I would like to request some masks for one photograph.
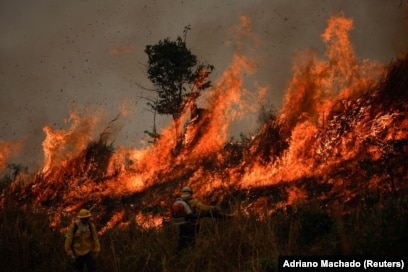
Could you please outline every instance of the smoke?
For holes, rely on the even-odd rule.
[[[43,128],[48,126],[58,131],[69,127],[65,121],[74,110],[85,108],[89,111],[106,111],[106,124],[126,107],[127,116],[122,117],[123,128],[116,138],[116,145],[140,146],[144,136],[143,131],[152,127],[153,115],[145,110],[145,103],[139,97],[147,94],[137,86],[150,86],[145,71],[146,57],[143,51],[146,44],[153,44],[166,37],[174,38],[182,33],[183,27],[190,24],[192,28],[187,37],[188,47],[205,63],[213,64],[217,69],[213,76],[215,82],[230,64],[237,50],[257,64],[256,73],[244,77],[246,89],[256,93],[260,85],[267,88],[267,98],[277,110],[282,106],[284,95],[291,77],[294,51],[314,48],[317,54],[324,54],[324,44],[320,35],[325,28],[329,17],[341,12],[354,20],[354,28],[351,32],[351,40],[357,57],[387,63],[408,46],[407,23],[407,1],[366,0],[362,1],[268,1],[264,0],[246,1],[164,1],[100,1],[96,0],[56,1],[3,0],[0,4],[0,112],[1,116],[0,139],[4,142],[20,141],[22,145],[20,153],[12,159],[34,168],[39,167],[43,160],[42,142],[46,139]],[[231,133],[250,132],[256,128],[256,113],[252,113],[231,127]],[[251,20],[251,35],[240,42],[236,41],[237,28],[243,15]],[[158,126],[165,127],[171,122],[166,118],[160,118]]]

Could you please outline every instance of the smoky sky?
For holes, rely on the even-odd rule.
[[[303,0],[196,0],[169,1],[165,0],[141,0],[137,1],[99,0],[0,0],[0,112],[1,116],[0,141],[20,141],[24,143],[21,154],[13,159],[35,167],[42,163],[42,142],[45,136],[42,128],[47,124],[55,129],[67,128],[66,120],[71,110],[79,108],[97,112],[102,109],[106,112],[107,120],[116,116],[125,105],[129,113],[122,121],[122,129],[116,139],[116,144],[136,148],[144,135],[143,131],[151,129],[153,116],[146,109],[146,102],[140,99],[146,93],[140,86],[150,87],[146,72],[147,57],[144,52],[145,45],[157,43],[161,39],[178,37],[187,25],[192,26],[187,36],[187,45],[202,62],[214,65],[216,69],[210,78],[215,82],[230,63],[233,55],[239,49],[254,57],[257,67],[255,74],[245,77],[245,88],[256,90],[257,86],[266,86],[268,100],[277,110],[281,106],[284,92],[292,73],[293,55],[296,50],[316,49],[320,54],[324,54],[324,45],[320,37],[330,16],[341,14],[354,20],[354,28],[351,33],[351,40],[358,58],[367,59],[387,64],[407,48],[408,0],[387,1],[381,0]],[[252,32],[256,39],[244,39],[239,46],[236,41],[236,34],[241,16],[247,16],[252,22]],[[247,132],[256,129],[254,122],[245,120],[235,125],[235,131]],[[165,120],[159,126],[168,124]]]

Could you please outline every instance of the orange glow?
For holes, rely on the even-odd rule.
[[[296,201],[301,201],[307,198],[307,193],[303,192],[303,191],[296,187],[291,187],[289,188],[288,189],[288,200],[287,205],[291,205],[295,204]]]
[[[328,26],[322,36],[323,40],[326,44],[326,53],[327,61],[318,61],[315,51],[303,53],[298,53],[298,59],[293,69],[294,75],[286,94],[285,101],[281,114],[288,120],[288,124],[291,128],[298,122],[308,119],[317,125],[324,126],[324,115],[328,114],[334,103],[339,99],[352,98],[366,90],[384,72],[383,68],[378,64],[372,63],[367,60],[359,61],[356,57],[350,41],[348,33],[352,28],[352,20],[341,16],[339,17],[331,17],[328,22]]]
[[[65,161],[75,155],[86,147],[86,146],[92,139],[92,132],[97,119],[95,116],[89,116],[86,118],[80,118],[74,111],[70,116],[68,120],[71,124],[71,127],[67,130],[55,130],[48,126],[44,126],[43,130],[46,135],[44,142],[43,140],[44,162],[43,172],[49,171],[52,167],[59,166]]]
[[[259,131],[245,142],[229,143],[228,130],[233,123],[255,109],[251,92],[244,88],[245,75],[256,73],[257,68],[253,60],[243,55],[239,38],[250,37],[256,44],[257,40],[251,33],[251,22],[247,16],[241,16],[241,24],[237,32],[237,51],[228,67],[210,90],[197,101],[197,115],[192,116],[186,111],[179,120],[183,126],[182,148],[175,150],[174,127],[170,124],[159,132],[160,137],[156,143],[139,149],[134,149],[121,146],[111,150],[106,139],[102,138],[98,141],[94,134],[99,129],[100,113],[82,117],[73,112],[69,118],[70,126],[67,130],[56,130],[49,126],[44,127],[45,137],[43,144],[45,161],[43,168],[25,191],[15,193],[24,199],[24,194],[29,195],[37,206],[52,207],[64,214],[74,212],[83,206],[92,204],[104,212],[109,213],[108,220],[101,230],[101,234],[116,226],[123,228],[129,227],[133,221],[146,228],[157,228],[163,224],[163,215],[141,213],[142,207],[151,205],[166,206],[182,186],[191,185],[197,197],[211,194],[212,200],[217,201],[229,193],[230,188],[246,191],[273,185],[279,187],[279,196],[262,195],[252,204],[248,204],[243,210],[263,211],[295,204],[310,197],[307,190],[297,184],[311,177],[327,180],[328,184],[333,186],[332,193],[343,190],[346,199],[351,199],[354,194],[345,188],[348,181],[331,175],[343,161],[358,164],[362,159],[379,160],[383,154],[381,143],[372,143],[372,138],[380,138],[383,142],[408,138],[408,120],[404,110],[376,112],[371,103],[375,99],[368,91],[385,76],[386,68],[368,60],[360,60],[356,57],[350,41],[349,34],[353,27],[353,21],[342,15],[328,19],[328,25],[321,37],[326,46],[325,55],[320,59],[317,51],[297,52],[291,80],[286,91],[283,106],[274,120],[266,120],[267,124],[279,124]],[[7,158],[11,152],[7,145],[0,143],[0,167],[4,167]],[[266,87],[258,87],[258,101],[264,101],[268,91]],[[53,226],[60,224],[61,216],[55,213],[50,220]],[[384,179],[379,173],[370,182],[375,185]],[[269,148],[270,153],[263,153],[264,141],[270,141]],[[121,208],[103,209],[114,201]],[[131,106],[123,105],[122,116],[126,116]],[[281,150],[276,151],[275,142],[283,142]],[[276,200],[275,206],[270,204]],[[94,146],[89,147],[90,141]]]
[[[8,160],[9,162],[13,156],[13,155],[18,153],[21,147],[21,144],[13,141],[14,142],[5,142],[0,139],[0,172],[6,169],[7,164]]]
[[[140,213],[135,216],[137,224],[141,226],[146,229],[159,228],[162,226],[163,221],[163,217],[161,216],[155,216],[150,214],[146,214]]]
[[[98,231],[98,234],[101,235],[108,230],[112,228],[118,224],[120,224],[120,223],[124,216],[124,211],[119,211],[111,217],[111,219],[107,222],[105,226]]]

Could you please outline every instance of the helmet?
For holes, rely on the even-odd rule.
[[[91,216],[90,210],[89,212],[87,209],[81,209],[78,214],[77,217],[80,218],[87,218]]]
[[[186,192],[192,194],[193,193],[191,188],[187,186],[185,187],[183,187],[182,192],[185,193]]]
[[[182,198],[186,198],[191,197],[193,192],[192,193],[192,189],[190,187],[186,186],[187,187],[183,187],[181,196]]]

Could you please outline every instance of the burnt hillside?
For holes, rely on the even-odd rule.
[[[143,180],[143,187],[137,190],[123,189],[124,181],[128,175],[135,177],[140,176],[148,165],[128,164],[111,168],[116,150],[101,137],[98,141],[90,143],[82,152],[66,161],[63,165],[37,174],[31,181],[16,176],[16,181],[5,191],[3,202],[14,203],[18,205],[34,205],[37,209],[46,210],[53,214],[57,225],[62,216],[84,206],[98,211],[100,221],[104,224],[116,218],[117,222],[129,220],[126,214],[137,213],[152,213],[160,218],[167,217],[167,206],[181,187],[187,182],[197,189],[196,194],[205,198],[207,202],[220,205],[229,213],[237,212],[235,202],[244,211],[273,211],[301,202],[314,202],[325,207],[330,207],[331,203],[342,203],[346,213],[356,208],[380,203],[384,198],[405,197],[407,192],[408,128],[408,55],[392,63],[387,69],[383,78],[360,96],[353,99],[342,99],[337,102],[328,116],[303,146],[304,150],[298,154],[298,159],[310,163],[307,174],[300,174],[295,178],[282,174],[278,176],[270,174],[278,169],[283,173],[296,170],[296,164],[286,166],[282,163],[294,142],[285,131],[285,120],[278,116],[267,121],[252,139],[226,143],[221,149],[199,156],[191,155],[193,148],[191,143],[178,157],[170,158],[167,167],[160,168]],[[261,171],[259,176],[252,176],[254,170]],[[246,184],[250,176],[252,183]],[[120,219],[114,216],[121,213]]]

